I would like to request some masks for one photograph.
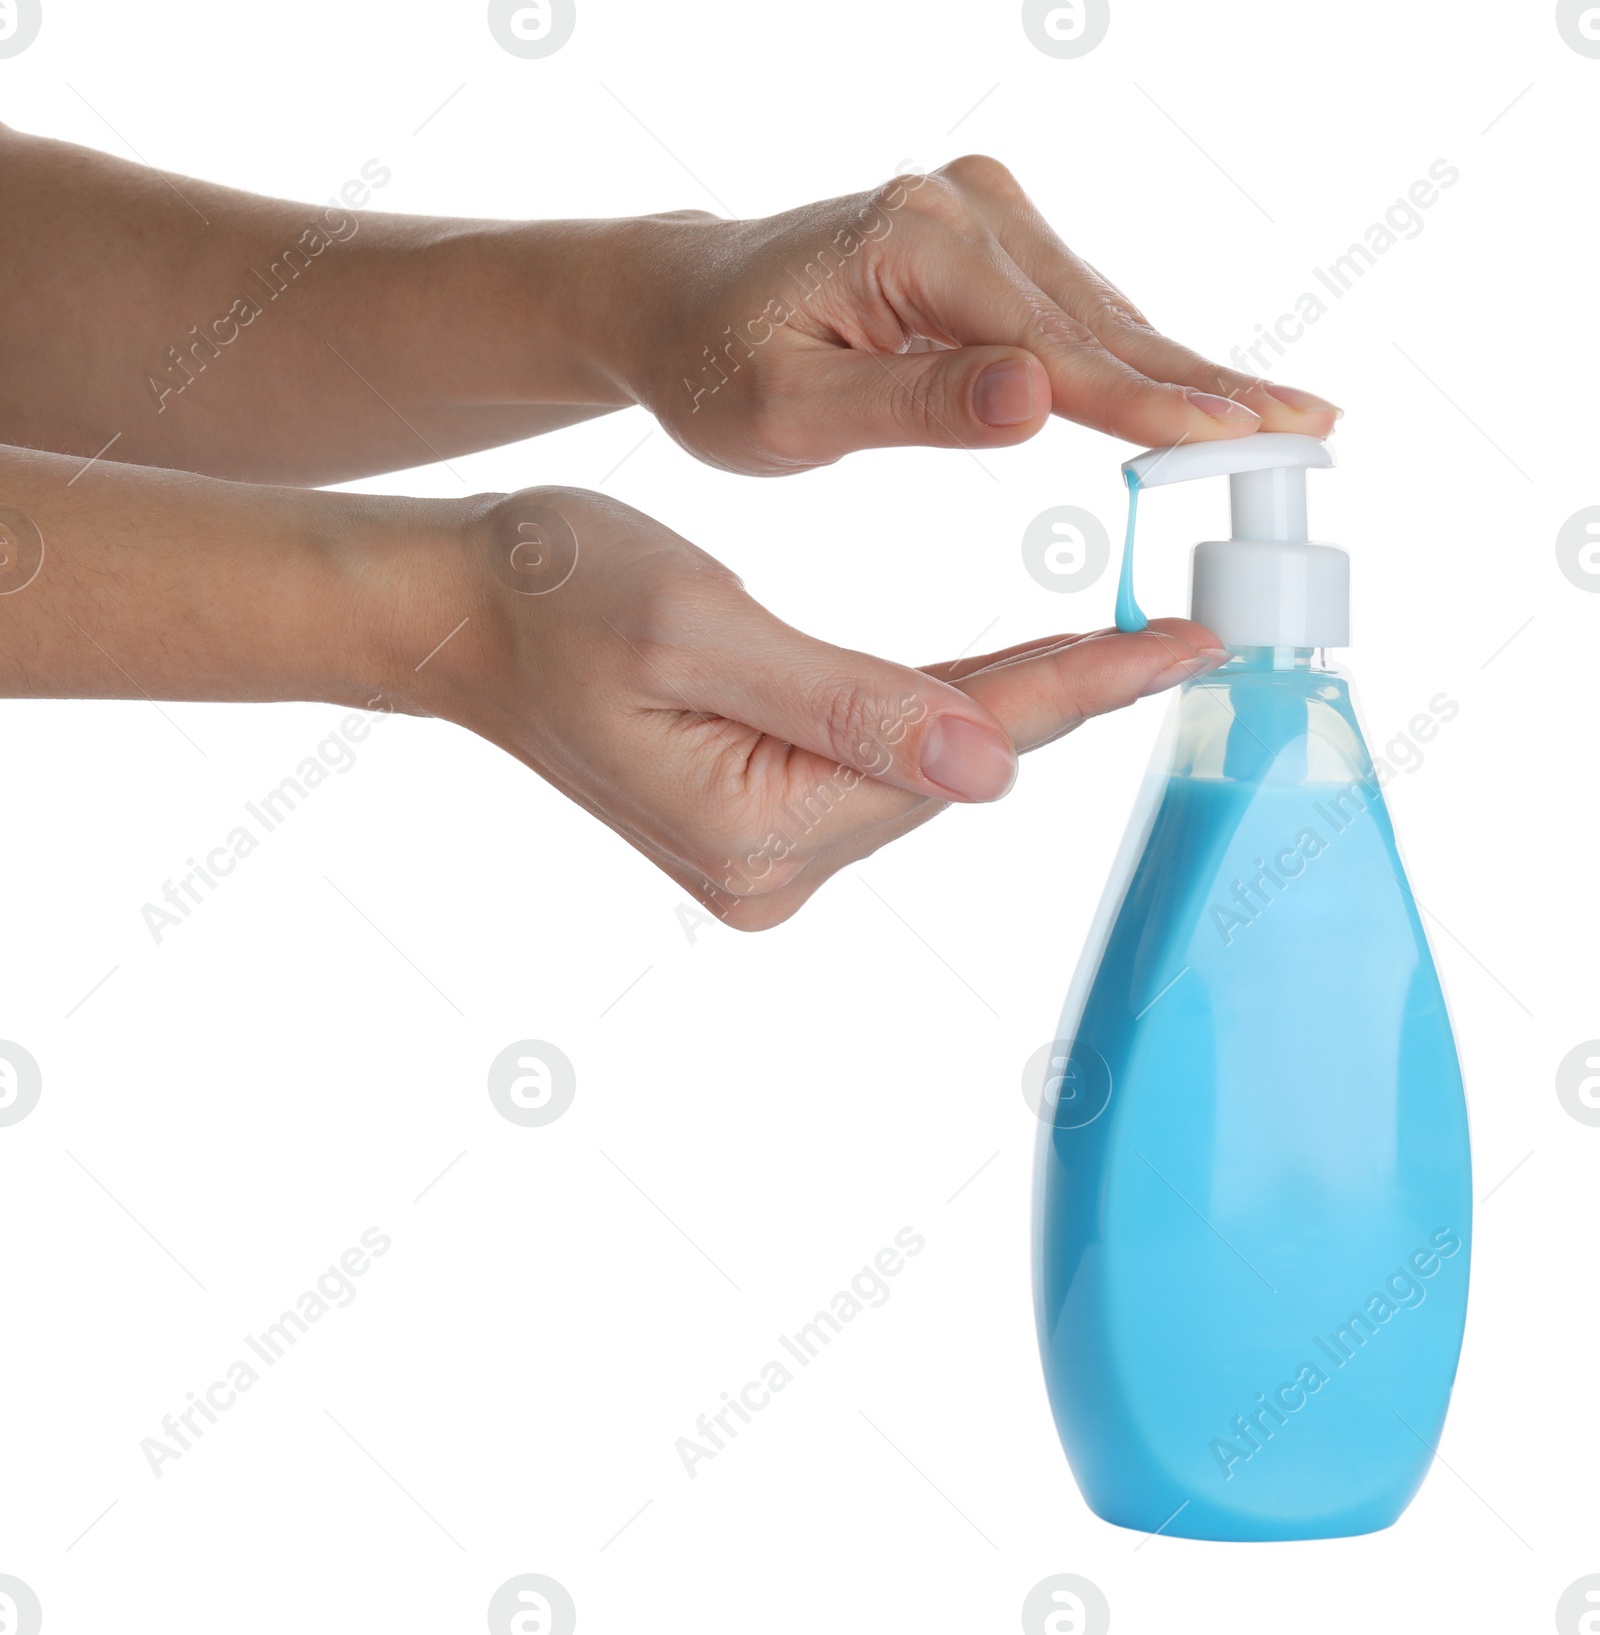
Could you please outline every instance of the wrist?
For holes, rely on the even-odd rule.
[[[438,374],[437,390],[454,406],[474,409],[573,406],[600,409],[627,407],[637,401],[631,387],[633,357],[644,343],[648,319],[641,311],[649,283],[638,264],[643,247],[631,221],[579,221],[437,224],[411,278],[456,307],[443,338],[448,366]]]
[[[689,333],[696,270],[711,256],[713,235],[726,223],[697,211],[635,218],[527,224],[518,249],[520,286],[541,291],[534,320],[540,329],[525,355],[546,357],[564,350],[570,358],[566,370],[592,404],[651,406],[661,377],[677,378],[716,336],[695,337]]]
[[[605,538],[592,509],[599,497],[582,490],[551,485],[428,505],[366,539],[354,569],[375,662],[365,673],[377,676],[374,706],[445,719],[479,734],[546,772],[561,759],[561,748],[548,734],[544,705],[576,674],[588,674],[602,656],[582,629],[580,554]]]
[[[317,496],[338,503],[321,521],[316,578],[319,600],[311,649],[322,665],[318,696],[329,702],[462,720],[463,700],[473,690],[486,631],[484,589],[475,546],[484,519],[503,496],[488,493],[457,501],[359,495]]]
[[[421,243],[385,244],[373,252],[405,258],[403,284],[435,292],[435,302],[453,309],[440,340],[448,365],[438,373],[439,388],[455,407],[579,406],[602,410],[650,403],[657,378],[677,379],[718,336],[696,336],[688,329],[697,270],[713,252],[709,237],[729,224],[694,211],[636,218],[499,223],[433,223]]]

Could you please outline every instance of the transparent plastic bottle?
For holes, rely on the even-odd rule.
[[[1231,644],[1228,663],[1181,688],[1064,1013],[1038,1153],[1035,1199],[1035,1304],[1046,1380],[1061,1438],[1086,1501],[1104,1519],[1149,1533],[1227,1540],[1305,1539],[1373,1532],[1398,1518],[1426,1475],[1450,1399],[1466,1314],[1472,1197],[1465,1100],[1447,1007],[1346,681],[1307,646]]]

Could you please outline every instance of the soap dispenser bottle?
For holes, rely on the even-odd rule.
[[[1423,1481],[1442,1431],[1466,1318],[1472,1199],[1466,1106],[1447,1007],[1346,680],[1319,656],[1348,642],[1348,556],[1306,537],[1306,469],[1334,464],[1324,442],[1286,433],[1149,451],[1125,465],[1132,501],[1141,489],[1218,474],[1231,477],[1233,538],[1197,545],[1192,557],[1191,615],[1221,638],[1228,661],[1182,686],[1056,1034],[1041,1120],[1034,1205],[1035,1306],[1048,1393],[1064,1447],[1086,1501],[1103,1519],[1144,1532],[1217,1540],[1286,1540],[1357,1535],[1393,1524]],[[1118,623],[1141,624],[1126,563]]]

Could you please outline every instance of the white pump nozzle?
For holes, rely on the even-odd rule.
[[[1233,538],[1196,545],[1191,569],[1191,617],[1212,629],[1229,646],[1339,646],[1348,645],[1349,561],[1344,550],[1308,541],[1305,470],[1334,466],[1334,453],[1322,439],[1288,433],[1259,433],[1242,438],[1181,445],[1147,452],[1123,464],[1124,474],[1141,489],[1209,476],[1229,475]]]

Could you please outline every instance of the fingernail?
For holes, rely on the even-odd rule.
[[[935,719],[923,738],[920,766],[925,778],[958,798],[975,801],[995,800],[1007,793],[1016,779],[1017,757],[1011,743],[991,729],[959,717],[946,715]]]
[[[1139,697],[1148,697],[1215,669],[1231,656],[1223,649],[1204,649],[1195,657],[1172,662],[1154,675],[1140,691]]]
[[[1342,418],[1344,411],[1336,405],[1314,394],[1300,389],[1264,381],[1263,388],[1268,394],[1296,411],[1308,413],[1332,411],[1336,419]]]
[[[1034,415],[1032,368],[1021,360],[1009,360],[991,365],[981,372],[974,385],[974,410],[980,420],[988,426],[1003,427],[1024,423]]]
[[[1252,422],[1259,424],[1261,418],[1247,407],[1229,398],[1198,391],[1190,391],[1187,395],[1192,404],[1219,421],[1237,424]]]

